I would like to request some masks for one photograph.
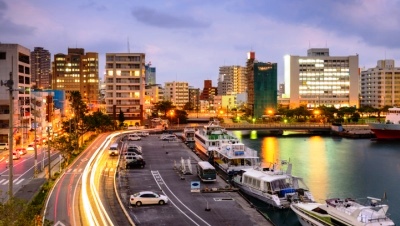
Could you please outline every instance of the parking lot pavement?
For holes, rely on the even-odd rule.
[[[212,193],[192,192],[192,182],[200,181],[196,174],[196,163],[201,160],[188,148],[181,142],[174,142],[162,141],[158,139],[159,136],[152,135],[142,140],[136,142],[143,148],[143,156],[146,161],[146,166],[142,169],[121,170],[118,180],[120,192],[121,196],[129,208],[129,213],[131,217],[137,224],[144,225],[273,225],[252,207],[236,192],[224,192]],[[129,195],[141,191],[151,191],[163,193],[169,197],[169,203],[163,206],[158,205],[142,206],[138,207],[129,205]],[[224,188],[229,185],[219,177],[215,183],[200,183],[201,189]],[[190,160],[190,165],[186,164],[186,172],[192,170],[192,174],[184,174],[180,171],[182,159],[186,161]]]

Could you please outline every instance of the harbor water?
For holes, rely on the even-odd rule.
[[[293,165],[292,174],[303,178],[313,195],[316,201],[321,202],[328,198],[364,198],[368,197],[386,198],[386,202],[389,206],[389,216],[396,224],[400,224],[400,142],[380,142],[367,139],[353,139],[324,136],[312,136],[297,134],[285,134],[279,137],[268,136],[258,137],[255,130],[246,136],[240,131],[234,131],[235,135],[241,139],[244,144],[258,151],[263,162],[273,162],[277,160],[290,160]],[[291,210],[276,210],[261,203],[253,200],[255,206],[268,215],[276,225],[300,225]]]

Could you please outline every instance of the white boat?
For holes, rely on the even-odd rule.
[[[185,127],[182,134],[183,141],[186,143],[190,143],[194,142],[194,140],[195,128],[193,127]]]
[[[218,121],[212,121],[203,127],[197,130],[194,137],[196,149],[203,153],[204,155],[209,156],[215,151],[219,150],[224,144],[239,143],[239,139],[234,136],[230,134],[220,125]]]
[[[391,140],[400,139],[400,108],[396,107],[392,108],[389,108],[387,114],[385,118],[385,122],[381,123],[370,123],[368,124],[370,128],[374,133],[377,139],[384,140]]]
[[[215,121],[211,122],[203,128],[196,131],[194,137],[196,149],[208,157],[209,162],[223,171],[227,174],[233,175],[233,173],[243,169],[256,167],[259,163],[259,159],[257,151],[247,147],[234,136],[230,134]]]
[[[275,207],[281,208],[281,209],[290,207],[290,203],[295,199],[299,199],[305,202],[314,202],[314,198],[308,188],[305,184],[302,178],[291,175],[292,166],[290,162],[284,161],[274,163],[270,163],[269,167],[245,169],[240,173],[233,177],[233,183],[243,192],[262,201]]]
[[[335,198],[326,200],[326,204],[318,203],[313,203],[295,202],[291,204],[291,208],[296,214],[302,226],[328,226],[332,225],[365,226],[393,226],[396,224],[387,216],[388,205],[380,204],[380,199],[369,197],[367,197],[367,204],[361,204],[362,202],[350,198],[344,199]]]
[[[252,168],[259,166],[259,162],[260,162],[257,151],[246,146],[240,142],[234,143],[225,143],[221,145],[221,147],[214,151],[212,156],[209,156],[209,161],[213,163],[217,167],[229,175],[233,175],[235,173],[240,171],[240,170]]]

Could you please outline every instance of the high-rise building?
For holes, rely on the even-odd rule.
[[[360,106],[370,106],[376,108],[381,108],[385,106],[400,106],[400,68],[395,66],[395,60],[378,60],[376,68],[370,68],[366,70],[361,72],[361,95]]]
[[[328,107],[332,106],[337,108],[344,107],[354,107],[358,108],[359,104],[359,59],[358,55],[342,56],[329,56],[329,48],[313,48],[308,50],[307,56],[295,56],[291,55],[285,56],[285,93],[282,97],[290,99],[290,108],[295,108],[303,105],[309,108],[314,108],[323,105]]]
[[[88,104],[89,108],[94,104],[98,104],[100,96],[99,95],[99,74],[98,53],[92,52],[88,52],[85,54],[84,48],[68,48],[68,54],[59,53],[54,55],[53,69],[52,86],[53,89],[64,90],[67,99],[72,91],[79,91],[84,101]]]
[[[155,67],[151,67],[151,64],[150,63],[145,66],[146,70],[145,77],[145,84],[148,85],[155,85],[156,83],[156,69]]]
[[[247,106],[251,111],[250,115],[254,116],[254,101],[255,97],[254,82],[254,64],[256,59],[255,58],[255,52],[249,52],[247,55],[246,69],[247,87]]]
[[[186,82],[182,82],[174,81],[172,82],[165,82],[164,91],[164,100],[166,101],[170,101],[179,109],[183,109],[184,105],[189,102],[189,90],[188,83]]]
[[[106,113],[111,116],[114,120],[118,120],[119,113],[122,112],[124,116],[126,125],[142,125],[144,117],[145,85],[145,53],[106,53],[106,72],[105,76],[106,92],[105,98],[106,106]]]
[[[189,87],[189,98],[190,108],[196,111],[197,113],[200,109],[199,103],[200,99],[200,90],[199,88]]]
[[[12,88],[21,90],[19,91],[13,91],[13,100],[12,102],[13,106],[10,110],[9,90],[7,85],[0,87],[0,142],[8,143],[9,128],[13,126],[14,136],[14,141],[19,144],[28,138],[28,132],[31,127],[31,118],[30,114],[31,110],[31,97],[30,93],[31,83],[31,53],[29,49],[18,44],[0,44],[0,78],[3,82],[13,80]],[[13,125],[8,124],[11,116],[13,120]]]
[[[246,91],[247,84],[246,73],[246,68],[241,66],[236,65],[234,66],[224,66],[220,67],[219,71],[218,88],[218,95],[230,95],[234,94],[243,93]]]
[[[51,89],[51,56],[50,52],[42,47],[35,47],[33,52],[32,50],[31,55],[31,72],[32,88],[35,89]]]
[[[202,91],[200,95],[200,100],[206,100],[208,101],[213,99],[213,97],[217,95],[217,88],[212,86],[212,80],[204,80],[204,86]]]

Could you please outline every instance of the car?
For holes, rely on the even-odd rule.
[[[156,204],[163,205],[167,203],[168,203],[169,200],[167,196],[150,191],[143,191],[134,194],[130,196],[130,200],[129,200],[131,205],[142,206],[140,205]]]
[[[9,146],[8,147],[8,143],[0,143],[0,150],[8,150]]]
[[[150,120],[153,122],[160,122],[161,120],[161,118],[154,118]]]
[[[27,153],[27,150],[25,148],[19,147],[21,148],[16,148],[15,151],[19,153],[21,155],[23,155]]]
[[[137,168],[144,168],[146,164],[146,162],[142,159],[136,159],[138,160],[127,162],[125,163],[125,167],[126,169]]]
[[[170,134],[166,135],[161,136],[161,138],[160,139],[164,141],[170,141],[175,140],[178,138],[176,136],[172,134]]]
[[[16,160],[20,158],[20,154],[16,151],[13,151],[13,160]]]
[[[140,131],[136,133],[138,134],[136,135],[142,136],[140,137],[145,137],[149,136],[149,132],[145,131]]]
[[[124,153],[135,153],[139,155],[142,155],[142,151],[139,149],[135,147],[128,147],[127,151]]]
[[[134,141],[141,140],[141,137],[135,134],[129,134],[128,139],[128,141]]]
[[[26,149],[28,151],[34,151],[35,149],[35,143],[31,143],[31,145],[30,143]]]
[[[142,160],[143,160],[143,156],[133,153],[125,153],[124,156],[125,161],[126,165],[128,163],[137,161],[141,159]]]

